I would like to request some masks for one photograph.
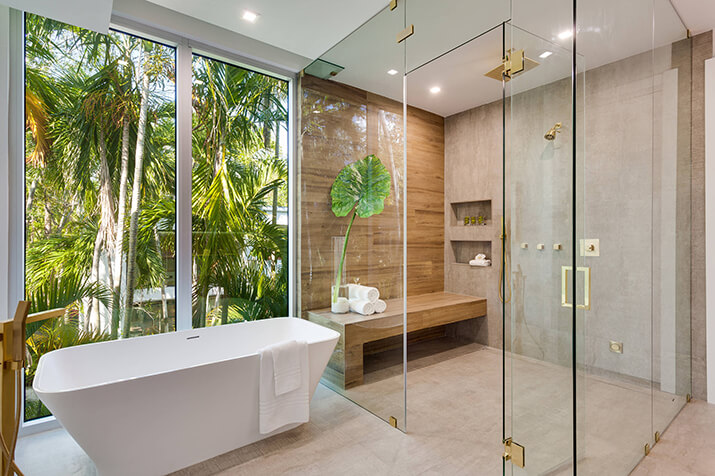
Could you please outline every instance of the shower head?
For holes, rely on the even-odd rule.
[[[558,121],[544,136],[544,138],[549,141],[553,141],[556,137],[556,134],[560,132],[560,128],[562,127],[562,123]]]

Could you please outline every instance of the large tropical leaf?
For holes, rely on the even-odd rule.
[[[346,216],[355,207],[357,215],[363,219],[382,212],[384,208],[384,201],[388,197],[390,190],[391,177],[387,169],[375,155],[370,155],[342,169],[335,180],[331,189],[332,211],[338,217]]]

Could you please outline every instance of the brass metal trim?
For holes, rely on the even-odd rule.
[[[658,431],[656,431],[654,435],[654,440],[657,444],[659,442],[660,438],[660,432]]]
[[[400,43],[414,34],[414,25],[412,24],[406,28],[399,33],[398,32],[397,39],[397,43]]]
[[[692,398],[691,394],[689,392],[686,396],[686,402],[689,403],[691,402]]]
[[[647,456],[649,455],[651,449],[650,444],[646,443],[644,446],[644,455]]]
[[[389,419],[389,423],[392,427],[397,428],[397,423],[398,423],[397,419],[393,416],[390,416]]]
[[[521,468],[525,468],[525,447],[513,441],[511,437],[503,440],[504,448],[504,452],[502,456],[504,461],[511,461],[515,465]]]
[[[391,0],[389,6],[391,11],[395,9],[397,6],[397,0]]]
[[[577,267],[577,272],[584,272],[584,304],[576,304],[577,309],[590,310],[591,308],[591,267]],[[573,308],[573,304],[568,302],[569,301],[568,292],[568,272],[572,270],[572,266],[562,266],[562,271],[561,275],[562,279],[561,307]]]

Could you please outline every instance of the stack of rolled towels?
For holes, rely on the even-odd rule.
[[[487,259],[486,260],[486,255],[481,253],[476,255],[474,259],[469,261],[470,266],[491,266],[491,260]]]
[[[349,303],[350,311],[364,315],[370,315],[374,313],[381,313],[386,311],[386,304],[384,300],[379,299],[380,294],[378,289],[374,287],[365,286],[357,284],[348,284]]]

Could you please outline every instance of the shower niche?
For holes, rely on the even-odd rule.
[[[474,259],[477,254],[484,254],[488,259],[492,259],[492,242],[484,240],[453,240],[450,241],[452,252],[454,259],[454,263],[469,266],[469,261]],[[473,267],[478,269],[481,267]]]
[[[492,224],[492,204],[491,200],[476,200],[478,201],[451,202],[451,210],[452,210],[450,222],[451,226],[487,226]],[[469,220],[468,225],[465,221],[465,218]]]

